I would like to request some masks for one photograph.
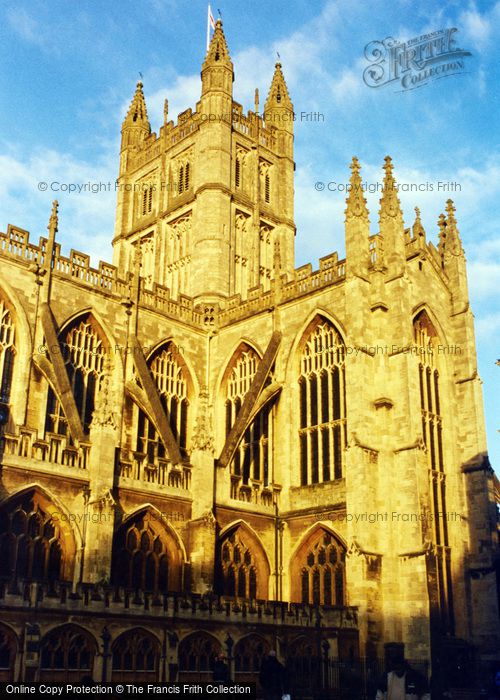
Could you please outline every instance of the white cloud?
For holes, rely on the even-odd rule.
[[[29,43],[45,48],[46,44],[45,36],[39,23],[27,12],[25,8],[19,7],[14,8],[7,11],[7,19],[8,23],[13,30],[20,38]]]
[[[110,148],[108,156],[96,164],[81,161],[68,154],[41,148],[25,158],[19,152],[0,156],[0,223],[2,230],[8,222],[30,231],[30,239],[37,244],[40,235],[46,236],[45,222],[49,219],[52,200],[57,199],[60,204],[60,221],[58,239],[63,245],[63,255],[68,255],[70,246],[91,255],[94,266],[101,258],[110,261],[116,199],[115,184],[117,165],[114,149]],[[80,191],[68,192],[69,185],[78,187]],[[42,190],[40,183],[46,183],[48,189]]]

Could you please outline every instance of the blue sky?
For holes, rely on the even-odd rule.
[[[428,238],[436,242],[438,217],[449,195],[454,199],[469,267],[469,286],[476,323],[480,373],[483,379],[490,455],[498,473],[500,461],[500,420],[497,395],[500,370],[494,363],[500,355],[500,232],[500,149],[499,58],[500,2],[383,2],[280,0],[213,0],[213,12],[220,8],[235,70],[234,97],[247,109],[253,106],[254,89],[258,86],[264,102],[278,51],[296,112],[318,111],[324,115],[324,122],[296,121],[296,265],[312,262],[334,250],[344,255],[343,226],[344,192],[314,190],[316,181],[346,183],[349,175],[348,165],[354,153],[360,158],[364,180],[373,183],[380,181],[384,155],[392,154],[399,183],[432,183],[434,191],[400,193],[407,226],[413,222],[413,207],[419,205]],[[92,254],[94,263],[100,259],[110,260],[114,220],[114,192],[73,194],[37,191],[37,182],[114,182],[117,173],[120,126],[141,72],[153,131],[159,131],[165,96],[169,99],[171,119],[198,100],[200,88],[199,73],[204,56],[207,6],[205,0],[52,1],[48,3],[22,1],[1,3],[0,17],[0,229],[11,223],[29,230],[33,241],[45,233],[53,197],[60,200],[59,239],[67,253],[71,247]],[[363,83],[364,47],[370,42],[391,36],[402,41],[450,27],[457,27],[456,44],[473,55],[465,60],[465,72],[404,93],[390,85],[373,89]],[[376,231],[379,193],[367,195],[374,233]],[[458,182],[461,190],[450,193],[436,191],[438,182]]]

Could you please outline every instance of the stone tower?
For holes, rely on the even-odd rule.
[[[201,97],[194,112],[190,108],[179,115],[177,125],[168,120],[168,104],[165,110],[165,121],[158,136],[150,130],[141,82],[138,86],[122,128],[118,202],[114,243],[114,262],[123,275],[132,269],[133,247],[139,247],[142,255],[142,273],[149,287],[155,283],[168,287],[172,298],[188,295],[201,302],[219,302],[237,293],[246,298],[250,290],[261,285],[268,291],[273,274],[274,244],[280,244],[282,273],[291,275],[293,267],[295,226],[293,216],[293,108],[279,63],[276,68],[265,107],[264,117],[252,110],[245,116],[241,106],[233,100],[233,68],[222,26],[219,19],[201,71]]]

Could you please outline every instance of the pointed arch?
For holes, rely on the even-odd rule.
[[[178,650],[179,676],[179,682],[196,681],[211,681],[213,664],[216,656],[222,652],[222,644],[215,636],[204,630],[193,633],[190,633],[181,639]]]
[[[142,627],[137,627],[121,633],[113,642],[111,647],[112,659],[112,682],[154,682],[159,680],[159,675],[161,648],[159,639],[156,635]]]
[[[261,635],[256,633],[251,633],[239,639],[234,648],[235,673],[240,674],[245,674],[245,678],[246,682],[255,682],[261,668],[263,658],[268,654],[271,649],[271,643]],[[255,680],[249,678],[248,674],[255,676]]]
[[[449,402],[442,388],[446,389],[446,362],[440,351],[443,347],[440,341],[439,332],[425,306],[413,317],[414,340],[416,348],[416,364],[418,364],[418,385],[420,397],[420,409],[423,440],[425,444],[429,478],[429,509],[431,517],[427,533],[433,544],[431,556],[427,557],[429,596],[435,602],[431,611],[431,626],[442,635],[454,634],[453,582],[450,545],[447,520],[447,468],[446,447],[443,437],[447,422],[443,409]]]
[[[8,624],[0,623],[0,682],[14,681],[15,662],[19,647],[19,640],[15,631]]]
[[[9,576],[15,579],[38,580],[52,582],[59,580],[73,580],[76,545],[75,534],[70,524],[70,516],[41,485],[35,484],[21,488],[0,502],[0,558],[8,572]]]
[[[273,412],[272,402],[269,401],[257,412],[249,422],[235,451],[230,467],[233,476],[232,497],[247,498],[246,490],[251,482],[267,487],[273,480],[272,464]],[[224,369],[221,382],[221,394],[224,413],[225,435],[227,439],[253,381],[263,355],[249,342],[240,340]],[[268,383],[272,380],[269,376]]]
[[[231,596],[253,599],[268,599],[269,595],[270,563],[265,549],[258,535],[244,520],[239,520],[223,528],[219,536],[217,546],[217,584],[221,594]]]
[[[181,454],[187,456],[191,414],[190,408],[194,397],[194,384],[193,375],[178,345],[172,340],[167,340],[157,344],[148,354],[146,363],[154,383],[174,440],[178,445]],[[137,407],[133,413],[135,450],[146,464],[158,465],[159,461],[169,459],[168,448],[160,436],[158,424],[153,421],[153,416],[136,400]]]
[[[303,536],[293,552],[290,563],[291,601],[317,605],[340,606],[345,605],[345,593],[346,589],[345,574],[345,565],[346,547],[338,535],[333,529],[322,524],[315,524]]]
[[[217,394],[219,395],[226,380],[232,368],[232,364],[237,358],[240,352],[245,351],[252,350],[260,360],[264,356],[264,351],[260,344],[246,336],[243,336],[233,344],[229,352],[226,352],[225,359],[221,364],[221,368],[216,382]]]
[[[186,553],[184,545],[178,534],[168,520],[168,515],[161,512],[151,504],[145,504],[127,515],[122,521],[114,536],[112,567],[112,578],[116,585],[162,594],[170,591],[177,592],[182,591],[182,582],[183,566],[186,560]]]
[[[0,290],[0,307],[3,304],[10,314],[14,329],[14,337],[13,342],[9,347],[8,353],[9,357],[8,362],[10,366],[6,368],[6,357],[7,344],[3,350],[0,343],[0,390],[3,383],[5,390],[9,384],[9,391],[4,391],[4,403],[9,405],[9,414],[15,426],[23,423],[26,402],[29,373],[25,368],[30,367],[33,345],[32,333],[26,312],[16,293],[6,280],[2,279]]]
[[[40,652],[40,681],[63,682],[80,682],[83,675],[92,675],[95,659],[98,652],[98,645],[95,638],[90,631],[74,623],[55,626],[45,633],[41,641]]]
[[[344,471],[344,452],[347,442],[345,357],[346,359],[346,347],[343,337],[335,325],[321,314],[316,313],[310,319],[296,344],[296,372],[298,369],[298,435],[300,459],[300,482],[301,486],[330,481],[342,478]]]
[[[57,335],[60,352],[62,356],[75,403],[84,432],[88,434],[97,397],[102,385],[104,374],[110,370],[109,363],[112,357],[116,360],[116,355],[112,349],[112,343],[97,318],[97,313],[92,309],[84,309],[75,313],[61,325]],[[66,435],[68,432],[68,418],[65,414],[62,405],[51,384],[48,384],[45,426],[46,432]],[[114,364],[114,377],[120,385],[122,375],[121,357]]]
[[[286,373],[287,381],[291,382],[295,381],[297,369],[297,357],[300,352],[300,348],[308,334],[309,329],[314,326],[316,321],[321,320],[328,322],[336,329],[345,345],[348,343],[348,335],[347,330],[338,317],[329,310],[323,307],[318,306],[308,314],[297,332],[289,350],[288,357],[286,361]]]
[[[423,312],[427,315],[441,343],[447,345],[448,343],[447,336],[444,328],[439,319],[438,314],[436,314],[431,305],[426,302],[422,302],[414,306],[411,312],[412,325],[414,324],[417,317]]]

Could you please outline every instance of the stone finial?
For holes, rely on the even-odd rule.
[[[345,210],[346,221],[354,217],[363,217],[367,219],[369,215],[365,198],[363,193],[361,176],[360,175],[360,165],[356,155],[352,159],[350,167],[351,169],[351,175],[349,183],[349,193],[346,202],[347,206]]]
[[[425,230],[422,223],[420,215],[420,209],[417,207],[414,208],[415,214],[415,220],[412,228],[413,236],[414,238],[423,237],[425,238]]]
[[[385,172],[383,184],[383,193],[380,202],[380,212],[379,210],[380,219],[388,217],[394,218],[399,216],[402,220],[402,212],[397,192],[397,188],[393,174],[393,166],[391,156],[386,156],[383,168]]]
[[[164,108],[163,112],[164,118],[164,124],[166,125],[168,122],[168,110],[169,108],[168,99],[165,99],[164,102]]]
[[[49,232],[49,239],[53,241],[58,230],[58,208],[59,204],[57,200],[54,200],[53,202],[51,214],[47,228]]]

